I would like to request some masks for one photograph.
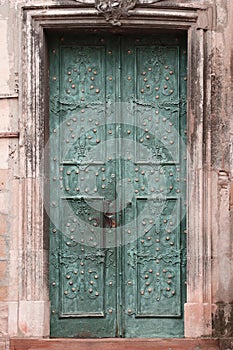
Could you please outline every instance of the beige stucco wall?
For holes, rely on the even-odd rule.
[[[45,3],[45,1],[0,0],[0,148],[0,350],[5,350],[7,341],[11,336],[44,336],[48,329],[48,325],[43,325],[43,315],[37,316],[37,312],[41,305],[33,299],[33,280],[31,290],[25,298],[21,289],[25,261],[21,261],[22,244],[27,245],[26,237],[22,239],[23,232],[22,211],[25,205],[22,193],[25,184],[22,178],[24,163],[19,156],[21,144],[20,135],[21,115],[22,111],[20,107],[22,92],[17,88],[21,86],[18,82],[23,70],[21,51],[21,5],[28,3]],[[212,263],[212,284],[211,299],[213,315],[213,335],[220,336],[233,337],[233,215],[233,155],[232,148],[233,122],[232,105],[233,97],[232,82],[233,44],[232,40],[233,30],[233,0],[200,0],[195,3],[213,5],[213,28],[206,34],[210,43],[205,64],[205,68],[211,82],[210,87],[212,100],[205,99],[205,107],[210,117],[210,125],[205,124],[206,132],[211,133],[211,148],[210,152],[211,166],[209,173],[212,195],[211,211],[206,213],[203,222],[211,221],[212,229],[210,233],[211,249]],[[33,308],[35,317],[31,322],[31,328],[27,329],[27,307]],[[196,1],[176,1],[190,6]],[[24,304],[29,294],[32,294],[31,304]]]

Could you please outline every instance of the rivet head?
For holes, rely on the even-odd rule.
[[[113,310],[111,309],[109,309],[109,313],[112,314],[113,312]]]
[[[130,309],[128,309],[128,314],[131,314],[132,312],[132,310]]]

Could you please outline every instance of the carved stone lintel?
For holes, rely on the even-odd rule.
[[[107,21],[108,21],[113,25],[121,26],[120,18],[123,17],[129,16],[129,10],[133,9],[136,5],[137,4],[151,4],[164,0],[75,0],[76,2],[89,5],[93,4],[96,8],[99,13],[100,14],[104,15]]]

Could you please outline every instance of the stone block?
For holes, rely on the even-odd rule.
[[[24,337],[45,337],[49,336],[49,324],[50,304],[49,302],[37,301],[20,301],[19,306],[19,329],[21,333]]]
[[[18,251],[16,250],[11,250],[11,248],[8,252],[9,258],[9,263],[8,270],[9,280],[8,284],[9,288],[8,296],[10,301],[16,301],[18,300],[19,288],[19,268]]]
[[[10,337],[12,337],[17,336],[18,332],[18,302],[9,302],[8,305],[8,333]]]
[[[0,260],[5,260],[7,257],[7,249],[6,238],[4,236],[0,236]]]
[[[8,332],[8,306],[7,302],[1,302],[0,300],[0,335],[3,336],[7,336]],[[0,289],[0,296],[1,294],[1,287]]]
[[[9,171],[6,169],[0,169],[0,192],[3,191],[5,191],[7,188],[7,184],[9,177]]]
[[[0,212],[1,214],[5,214],[5,215],[9,214],[8,199],[9,194],[6,192],[0,192]]]
[[[185,320],[185,337],[192,338],[204,337],[209,336],[211,337],[212,333],[211,310],[211,305],[204,303],[186,303],[185,306],[185,310],[184,314]]]
[[[0,350],[8,350],[9,349],[8,345],[6,341],[0,341]]]
[[[3,301],[9,300],[8,299],[8,286],[0,286],[0,302]]]
[[[2,235],[6,234],[7,226],[7,216],[3,214],[0,213],[0,235]]]
[[[18,118],[18,104],[17,106],[18,100],[16,99],[11,99],[4,98],[0,99],[0,130],[1,132],[12,131],[17,131],[18,127],[17,116]]]
[[[7,20],[5,19],[0,19],[0,34],[1,32],[0,41],[0,48],[1,46],[0,55],[0,63],[1,61],[0,68],[0,79],[1,83],[0,86],[0,94],[10,93],[9,92],[8,80],[10,75],[9,60],[8,44],[7,39]]]
[[[2,283],[2,282],[5,278],[7,270],[7,261],[3,260],[5,261],[0,261],[0,283]],[[1,295],[0,297],[1,299]]]
[[[9,140],[5,139],[0,139],[0,169],[8,169],[8,165],[9,151]]]

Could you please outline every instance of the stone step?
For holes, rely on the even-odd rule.
[[[219,341],[216,339],[147,339],[115,339],[111,338],[101,339],[23,339],[15,338],[10,340],[10,350],[75,350],[219,350]]]

